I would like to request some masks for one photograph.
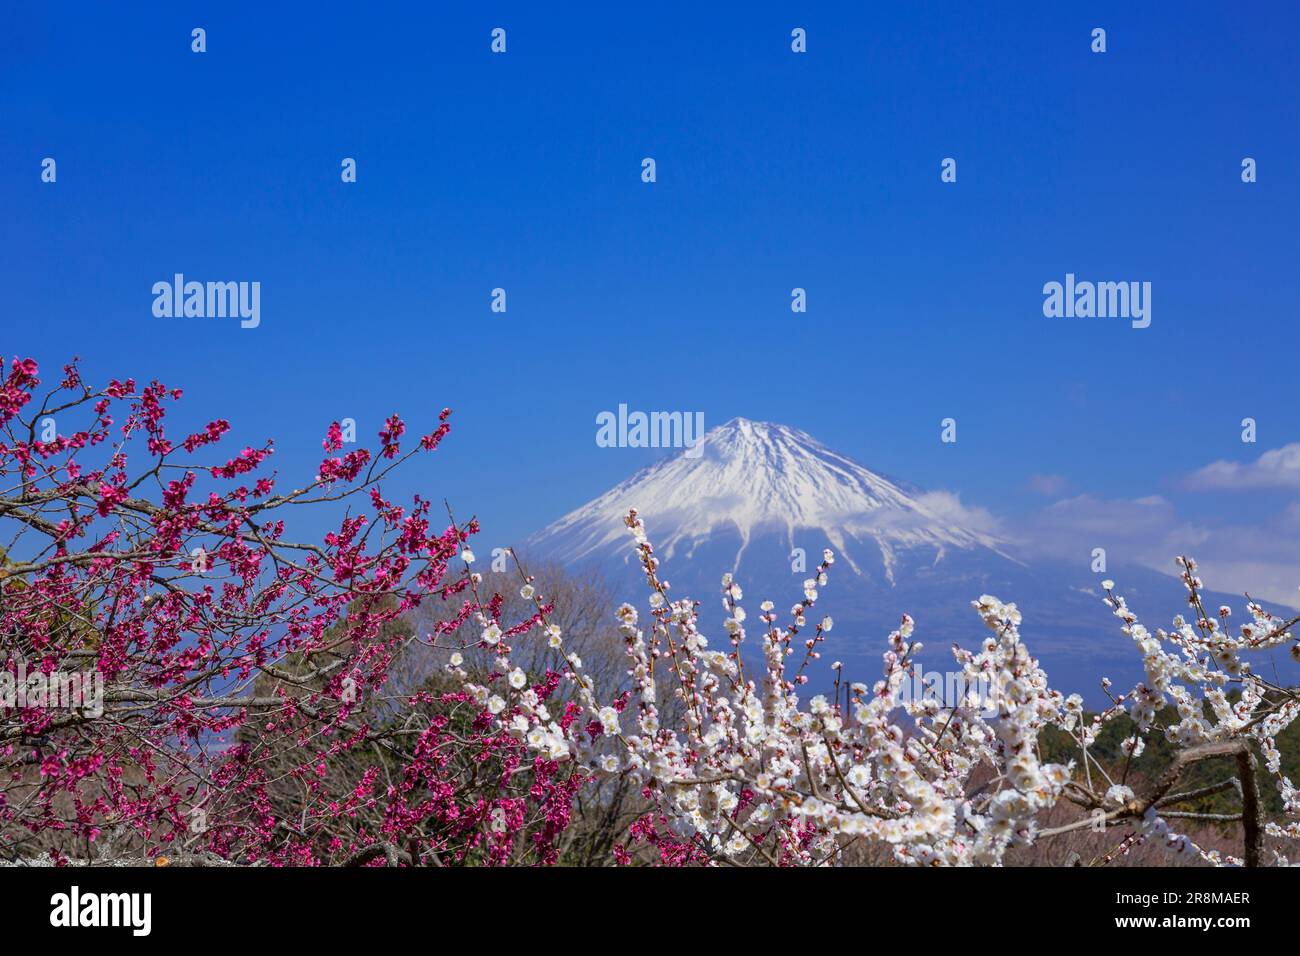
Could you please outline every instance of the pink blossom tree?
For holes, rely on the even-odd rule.
[[[526,830],[534,856],[547,862],[568,818],[569,797],[584,778],[579,770],[533,754],[485,717],[455,687],[444,693],[391,680],[394,663],[421,643],[434,643],[476,613],[493,614],[492,602],[477,603],[470,575],[449,570],[478,524],[437,518],[425,497],[400,505],[383,496],[384,480],[413,456],[433,452],[450,430],[448,409],[429,432],[412,439],[396,415],[385,421],[375,448],[344,451],[339,424],[329,426],[317,475],[297,489],[281,492],[266,467],[273,445],[216,453],[230,426],[220,418],[181,438],[166,431],[167,412],[182,392],[126,380],[95,389],[69,364],[57,386],[42,393],[35,361],[14,359],[0,390],[0,688],[10,692],[0,699],[0,852],[92,859],[123,852],[250,864],[505,861]],[[430,634],[417,635],[401,622],[424,601],[443,601],[448,609]],[[333,528],[318,541],[295,541],[287,529],[304,513],[325,511]],[[374,752],[384,755],[340,793],[336,770]]]

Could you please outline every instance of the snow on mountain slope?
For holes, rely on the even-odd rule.
[[[803,431],[782,425],[736,418],[707,432],[698,458],[681,453],[650,466],[542,530],[525,544],[526,550],[569,564],[630,555],[629,539],[622,518],[632,506],[645,516],[658,552],[668,561],[680,554],[690,559],[702,543],[717,541],[720,535],[735,540],[735,553],[727,570],[737,570],[755,538],[777,535],[791,551],[816,532],[860,575],[873,575],[877,568],[892,584],[901,552],[921,551],[935,564],[953,550],[989,549],[1002,555],[1003,542],[991,532],[992,522],[982,513],[963,508],[953,495],[925,493],[877,474],[831,449]]]

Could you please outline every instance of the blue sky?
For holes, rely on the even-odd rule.
[[[525,4],[259,6],[241,13],[223,4],[24,5],[9,13],[0,48],[0,270],[5,296],[4,352],[33,356],[51,371],[76,352],[92,379],[129,375],[184,386],[194,418],[229,417],[241,442],[275,436],[286,482],[311,475],[326,423],[350,415],[370,435],[396,410],[418,427],[455,407],[453,439],[409,474],[409,483],[483,517],[488,544],[515,541],[647,464],[653,452],[595,446],[595,414],[618,407],[703,411],[708,425],[739,415],[797,425],[871,467],[991,510],[1040,547],[1078,549],[1101,527],[1130,558],[1189,539],[1233,576],[1300,582],[1300,552],[1278,538],[1300,538],[1300,463],[1188,482],[1212,461],[1246,463],[1300,439],[1296,386],[1300,145],[1295,5],[1013,3],[982,10],[960,3],[885,4],[750,4],[728,11],[687,3],[560,10]],[[1138,331],[1122,320],[1044,318],[1041,287],[1070,271],[1082,278],[1152,282],[1152,327]],[[262,324],[153,317],[151,285],[179,271],[191,279],[261,281]],[[939,420],[957,418],[958,443],[939,443]],[[1259,444],[1242,445],[1239,422],[1258,419]],[[489,312],[490,290],[507,289],[508,313]],[[808,313],[789,311],[794,286],[808,289]],[[492,28],[507,29],[507,54],[489,52]],[[940,183],[942,158],[958,160],[958,182]],[[340,182],[341,158],[357,159],[358,182]],[[809,52],[792,54],[788,35],[805,27]],[[1242,184],[1240,162],[1255,157],[1260,181]],[[45,156],[58,160],[58,183],[39,181]],[[1090,52],[1090,30],[1107,29],[1107,53]],[[640,161],[655,157],[658,182],[640,182]],[[207,29],[207,53],[190,52],[193,27]]]

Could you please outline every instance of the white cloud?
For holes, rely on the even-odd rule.
[[[957,494],[946,491],[933,491],[920,494],[915,500],[927,512],[937,518],[945,525],[962,527],[967,530],[997,536],[1002,533],[1002,526],[998,518],[985,508],[963,504]]]
[[[1174,557],[1189,554],[1200,563],[1200,575],[1211,590],[1239,594],[1300,608],[1300,534],[1300,504],[1294,504],[1276,519],[1261,525],[1201,525],[1182,518],[1173,503],[1161,496],[1110,500],[1081,495],[1055,503],[1033,514],[1021,534],[1028,552],[1077,561],[1089,559],[1093,548],[1106,548],[1108,565],[1117,566],[1132,562],[1167,574],[1175,573]]]
[[[1205,540],[1206,531],[1180,521],[1173,504],[1159,495],[1134,499],[1100,499],[1083,494],[1054,503],[1033,515],[1028,536],[1028,546],[1033,550],[1065,558],[1085,558],[1096,547],[1106,548],[1109,560],[1134,562],[1167,572],[1172,569],[1174,556],[1192,549]]]
[[[1275,488],[1300,490],[1300,443],[1293,443],[1264,452],[1254,462],[1242,463],[1219,460],[1201,468],[1189,476],[1184,482],[1187,487],[1197,490],[1237,490]]]

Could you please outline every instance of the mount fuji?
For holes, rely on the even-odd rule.
[[[791,427],[736,418],[707,432],[697,458],[682,454],[650,466],[538,533],[529,543],[565,564],[631,554],[622,518],[633,505],[661,530],[655,547],[664,559],[693,559],[701,547],[735,543],[735,552],[724,570],[739,571],[748,550],[769,559],[776,553],[786,561],[794,548],[828,542],[859,577],[896,584],[900,562],[917,555],[938,564],[951,551],[985,550],[1005,559],[999,539],[957,519],[952,496],[930,494],[873,472],[830,449],[806,433]]]
[[[623,518],[633,506],[641,514],[674,596],[699,600],[705,634],[720,634],[720,583],[723,572],[733,572],[752,605],[769,598],[786,609],[802,596],[802,584],[828,547],[837,555],[827,588],[821,588],[816,613],[832,615],[836,625],[825,646],[823,681],[830,681],[829,661],[842,660],[849,679],[875,680],[884,638],[905,611],[916,619],[918,637],[929,645],[921,660],[926,669],[948,670],[952,660],[945,648],[954,641],[971,648],[985,633],[969,602],[986,592],[1018,604],[1024,615],[1022,634],[1031,651],[1042,660],[1055,685],[1100,703],[1100,677],[1110,676],[1123,688],[1142,675],[1140,658],[1103,601],[1099,579],[1110,576],[1148,627],[1164,626],[1185,608],[1183,585],[1174,577],[1134,565],[1094,575],[1088,554],[1075,563],[1029,561],[988,512],[964,506],[952,492],[929,492],[874,472],[795,427],[736,418],[707,432],[699,448],[657,461],[528,538],[520,550],[531,559],[549,560],[578,571],[595,567],[620,597],[641,604],[646,586]],[[1207,594],[1207,599],[1242,607],[1241,597]]]

